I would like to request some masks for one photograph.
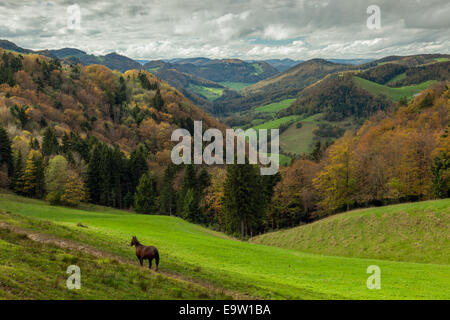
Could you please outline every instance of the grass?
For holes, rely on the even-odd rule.
[[[310,152],[312,143],[314,138],[313,130],[317,127],[317,124],[312,122],[302,122],[302,127],[297,129],[296,124],[292,125],[285,131],[280,135],[280,146],[284,152],[287,152],[295,154],[301,154]]]
[[[450,265],[450,241],[449,237],[450,215],[450,199],[402,204],[390,206],[358,210],[333,216],[304,226],[263,235],[252,239],[251,242],[294,249],[306,252],[328,255],[369,258],[397,261],[444,264]]]
[[[286,166],[290,165],[290,164],[292,160],[290,157],[282,154],[279,154],[279,165],[282,166]],[[267,156],[265,157],[270,157],[271,153],[262,153],[261,151],[261,154]]]
[[[184,282],[176,281],[141,268],[120,263],[116,260],[104,259],[74,250],[63,250],[55,245],[45,244],[31,240],[27,235],[17,233],[4,229],[0,229],[0,299],[140,299],[175,299],[224,298],[225,296],[211,294],[205,289],[192,286]],[[81,290],[69,290],[65,282],[69,276],[66,272],[68,265],[77,265],[81,271]]]
[[[203,86],[191,85],[190,84],[189,89],[211,101],[213,101],[222,96],[224,89],[222,88],[209,87]]]
[[[106,252],[110,252],[122,257],[135,260],[133,249],[128,246],[132,235],[137,235],[141,243],[156,245],[159,249],[161,257],[160,269],[164,272],[170,272],[256,297],[281,299],[450,299],[450,267],[445,265],[388,261],[382,260],[328,256],[300,252],[296,250],[280,248],[234,240],[222,234],[186,222],[178,218],[163,216],[141,215],[109,208],[91,206],[75,209],[51,206],[44,202],[20,197],[9,194],[0,194],[0,208],[6,213],[0,214],[0,220],[27,228],[90,245]],[[367,267],[374,264],[380,266],[382,274],[382,290],[370,290],[366,288]],[[89,228],[77,228],[78,221]],[[45,264],[45,256],[38,265]],[[19,262],[12,262],[14,268]]]
[[[411,98],[422,91],[427,88],[431,85],[437,81],[433,80],[430,80],[416,85],[399,87],[400,88],[393,88],[383,85],[355,76],[354,75],[354,80],[357,85],[373,94],[380,95],[384,95],[391,99],[395,101],[399,101],[403,97]]]
[[[434,60],[437,62],[445,62],[450,61],[450,59],[448,58],[443,57],[439,58],[435,58]]]
[[[247,87],[253,84],[253,83],[235,82],[217,82],[221,85],[227,88],[237,91],[239,91],[246,87]]]
[[[255,111],[260,112],[275,113],[281,110],[288,108],[296,99],[286,99],[279,102],[269,104],[255,108]]]
[[[254,74],[257,75],[262,74],[264,72],[261,66],[262,65],[260,65],[257,63],[253,63],[252,65],[255,70]]]
[[[290,115],[292,116],[288,116],[272,120],[268,121],[254,127],[252,127],[256,130],[263,129],[278,129],[282,124],[287,122],[294,121],[301,119],[301,116],[297,115]]]
[[[399,74],[392,78],[388,83],[388,84],[392,84],[398,81],[406,78],[406,72]]]

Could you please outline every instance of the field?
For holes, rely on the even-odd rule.
[[[310,224],[291,229],[267,234],[251,239],[251,242],[294,249],[306,252],[328,255],[371,258],[384,260],[431,263],[450,265],[450,241],[449,237],[450,215],[450,198],[445,200],[421,202],[358,210],[333,216]]]
[[[292,102],[296,100],[297,99],[286,99],[279,102],[273,103],[255,108],[254,110],[258,112],[262,112],[275,113],[281,110],[288,108],[292,103]]]
[[[437,81],[431,80],[427,81],[416,85],[393,88],[383,85],[378,84],[374,82],[355,76],[354,80],[358,86],[374,94],[380,95],[384,95],[391,99],[395,101],[399,101],[403,97],[411,98],[422,91]]]
[[[293,115],[289,116],[272,120],[268,121],[254,127],[252,127],[256,130],[263,129],[278,129],[280,126],[281,125],[287,122],[294,121],[301,119],[301,116],[296,115]]]
[[[252,85],[253,83],[235,82],[217,82],[221,85],[227,88],[237,91],[239,91],[248,86]]]
[[[161,295],[152,285],[151,279],[147,287],[146,281],[135,268],[125,272],[122,260],[137,264],[134,251],[129,244],[132,235],[136,235],[142,243],[155,245],[159,248],[161,259],[159,275],[166,283],[159,288],[162,297],[173,296],[181,298],[198,297],[208,297],[193,288],[198,284],[214,289],[223,288],[216,296],[224,296],[284,299],[450,299],[449,265],[403,262],[374,259],[320,255],[235,240],[220,233],[191,224],[174,217],[150,215],[140,215],[114,209],[89,205],[79,209],[51,206],[44,202],[0,193],[0,223],[66,241],[89,246],[105,254],[117,256],[118,265],[105,263],[98,273],[118,274],[119,279],[109,276],[103,285],[101,278],[93,266],[95,261],[78,253],[55,251],[55,261],[50,257],[52,248],[41,248],[25,239],[10,239],[2,232],[1,248],[11,248],[12,252],[2,253],[2,276],[5,270],[9,272],[0,285],[1,296],[5,297],[18,291],[21,297],[53,298],[56,292],[66,292],[61,298],[70,297],[70,293],[60,284],[54,285],[56,276],[65,276],[65,266],[74,262],[87,269],[81,276],[87,278],[78,294],[82,297],[89,297],[89,293],[96,288],[108,297],[114,298],[116,293],[108,292],[122,287],[122,297],[135,298],[134,290],[144,290],[149,297]],[[382,290],[369,290],[366,286],[367,275],[366,270],[369,265],[378,265],[382,271]],[[28,267],[40,273],[33,277],[43,290],[29,288],[21,282]],[[379,214],[390,215],[396,210],[378,208]],[[183,284],[173,282],[170,278],[183,278]],[[55,286],[52,293],[47,293],[50,284]],[[58,257],[63,254],[71,255],[65,260]],[[448,207],[448,201],[435,208]],[[183,285],[192,289],[184,294]],[[28,264],[21,261],[40,259]],[[31,294],[32,290],[39,290],[39,294]],[[445,254],[449,247],[441,247]],[[152,277],[154,273],[144,269]],[[47,269],[46,260],[52,267]],[[29,247],[34,249],[26,250],[21,247]],[[78,227],[78,222],[86,227]],[[71,256],[79,257],[73,261]],[[21,245],[16,247],[10,243]]]
[[[302,122],[302,127],[297,129],[296,124],[292,125],[285,131],[280,135],[280,145],[283,151],[295,154],[301,154],[310,152],[314,136],[313,131],[317,126],[317,124],[313,122]]]
[[[202,86],[195,85],[191,85],[190,84],[189,89],[211,101],[213,101],[218,98],[223,94],[223,88],[219,88]]]

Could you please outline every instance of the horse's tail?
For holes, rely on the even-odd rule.
[[[158,269],[159,261],[159,253],[157,249],[155,247],[155,260],[156,266]]]

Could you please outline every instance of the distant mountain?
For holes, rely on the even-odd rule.
[[[235,95],[229,97],[225,95],[221,98],[215,101],[214,112],[217,114],[228,114],[237,111],[246,110],[253,107],[267,104],[289,98],[295,98],[300,91],[306,87],[314,83],[329,74],[342,71],[351,70],[354,66],[342,64],[337,64],[321,59],[314,59],[299,64],[278,75],[261,81],[255,84],[245,88],[239,92],[240,96],[236,97]]]
[[[65,48],[53,50],[44,50],[36,51],[22,48],[7,40],[0,40],[0,48],[13,51],[24,54],[31,54],[31,53],[43,55],[52,58],[57,58],[70,63],[79,63],[83,65],[99,64],[104,65],[113,70],[117,70],[121,72],[124,72],[128,70],[138,69],[142,69],[142,65],[134,60],[116,53],[112,53],[102,56],[97,56],[89,54],[81,50],[74,48]]]
[[[13,43],[7,40],[4,40],[0,39],[0,48],[24,54],[38,54],[46,56],[52,58],[57,58],[48,50],[38,50],[36,51],[27,49],[20,47]]]
[[[250,63],[237,59],[215,59],[213,60],[205,58],[191,58],[189,59],[175,60],[175,62],[165,62],[161,60],[156,62],[152,61],[144,65],[144,69],[151,70],[155,68],[156,64],[159,69],[174,69],[178,71],[216,82],[231,82],[254,83],[275,75],[280,72],[266,62],[258,62]]]
[[[277,69],[278,71],[283,72],[305,61],[301,60],[283,59],[270,59],[268,60],[263,60],[267,63],[271,65]]]
[[[226,89],[221,85],[215,82],[189,74],[181,72],[175,69],[168,69],[164,68],[156,70],[159,67],[154,67],[153,72],[159,78],[167,82],[172,86],[178,89],[195,104],[208,112],[212,112],[212,106],[213,108],[212,99],[215,97],[207,94],[210,92],[215,92],[219,95]],[[158,64],[156,61],[153,65]]]
[[[117,70],[123,72],[135,69],[139,70],[143,68],[142,65],[134,60],[116,53],[112,53],[102,56],[96,56],[77,49],[71,48],[65,48],[57,50],[50,50],[50,52],[59,58],[66,61],[74,63],[79,63],[83,65],[101,64],[106,66],[112,70]]]
[[[82,56],[87,55],[87,53],[81,50],[73,48],[62,48],[64,49],[52,50],[51,49],[52,54],[53,54],[60,59],[67,58],[72,56],[74,57],[78,56]]]
[[[347,64],[355,65],[359,65],[371,62],[375,60],[376,59],[328,59],[326,60],[334,63]]]
[[[144,65],[152,60],[145,60],[135,59],[135,61],[142,65]]]
[[[4,40],[0,39],[0,47],[6,50],[9,50],[14,51],[20,53],[34,53],[34,51],[22,48],[11,42],[7,40]]]

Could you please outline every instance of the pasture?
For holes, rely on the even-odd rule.
[[[90,205],[77,209],[53,206],[42,201],[19,197],[15,195],[5,193],[0,195],[0,222],[58,238],[91,246],[105,253],[138,264],[134,250],[130,245],[131,236],[136,235],[143,244],[156,246],[161,254],[160,272],[185,278],[193,287],[195,283],[206,283],[213,287],[257,298],[276,299],[450,299],[450,266],[443,264],[418,263],[361,258],[359,252],[346,257],[317,254],[236,240],[223,234],[184,221],[175,217],[152,215],[140,215],[125,211]],[[366,286],[367,275],[366,270],[369,265],[378,265],[382,271],[382,290],[369,290]],[[9,253],[1,259],[7,263],[10,273],[8,278],[16,279],[13,270],[20,267],[20,260],[9,259]],[[44,265],[49,258],[43,254],[41,262],[42,281],[53,283],[55,274],[47,272]],[[131,273],[124,278],[118,282],[133,281],[139,275]],[[99,283],[94,280],[87,282],[83,290],[90,290]],[[11,289],[2,285],[0,290],[5,298]],[[380,214],[389,215],[393,210],[379,208]],[[181,298],[196,296],[193,292],[181,296]],[[46,298],[44,289],[40,298]],[[159,294],[155,291],[149,294]]]

